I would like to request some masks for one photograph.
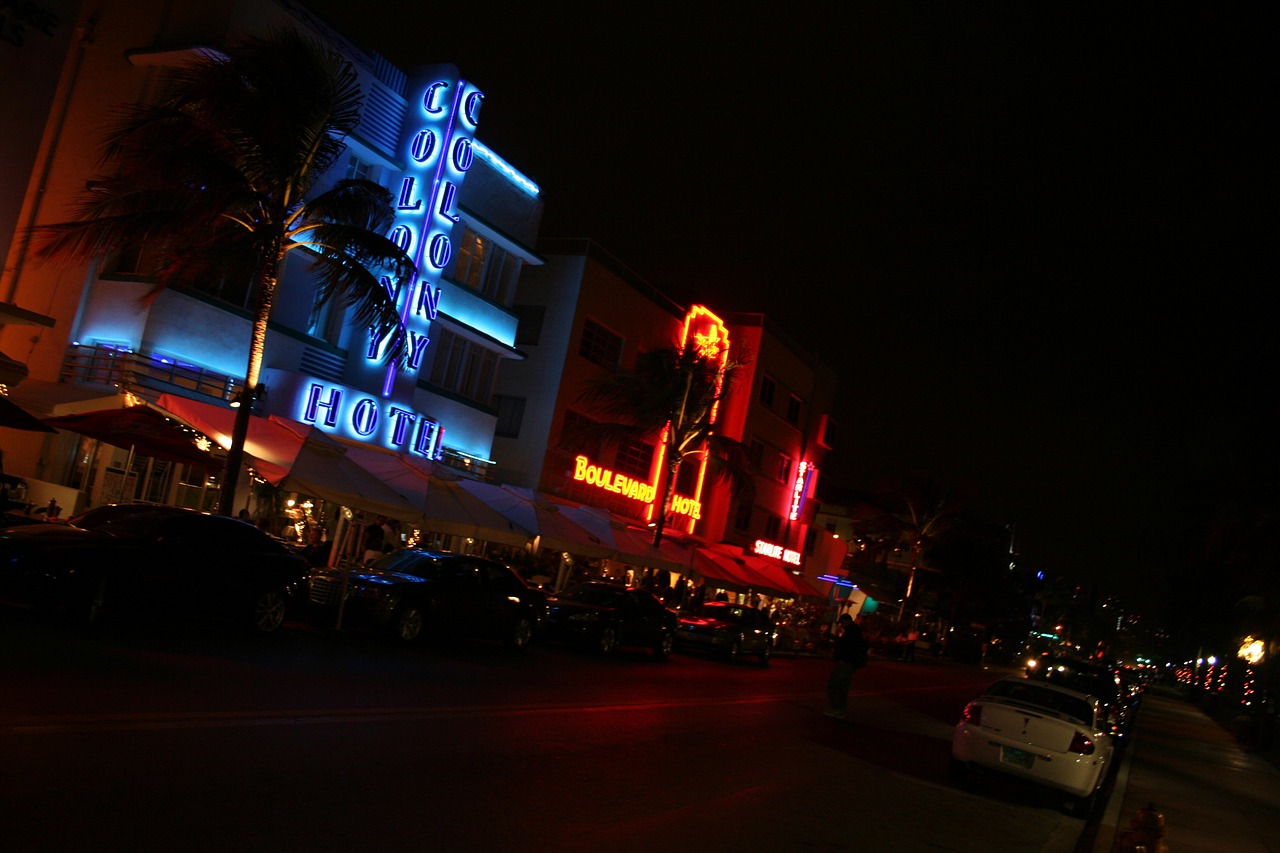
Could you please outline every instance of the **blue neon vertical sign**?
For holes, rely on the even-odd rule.
[[[406,371],[416,375],[429,343],[429,328],[440,307],[440,278],[453,258],[453,231],[461,216],[456,212],[459,191],[475,157],[474,138],[484,94],[475,86],[461,79],[457,68],[449,64],[420,69],[410,84],[411,99],[400,144],[406,167],[395,190],[398,217],[390,235],[415,261],[420,279],[404,292],[395,294],[409,338]],[[387,366],[381,393],[390,397],[396,377],[395,367]],[[371,361],[380,357],[386,342],[372,338],[366,355]]]

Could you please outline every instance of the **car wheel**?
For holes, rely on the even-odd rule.
[[[762,647],[758,657],[758,661],[760,666],[764,667],[769,665],[772,655],[773,647],[771,642],[766,642]]]
[[[400,642],[407,643],[417,640],[422,633],[425,626],[425,617],[423,611],[418,605],[411,603],[402,604],[394,611],[390,625],[392,635],[394,639]]]
[[[249,616],[251,629],[258,634],[269,634],[275,632],[282,626],[285,617],[286,601],[284,593],[279,590],[265,590],[257,593],[252,599]]]
[[[601,630],[597,640],[597,648],[600,653],[605,654],[610,654],[616,649],[618,640],[616,629],[611,626],[605,626]]]
[[[517,617],[506,638],[506,645],[510,648],[516,650],[523,650],[530,644],[533,634],[533,621],[527,616],[522,615]]]
[[[92,583],[82,606],[81,617],[83,624],[88,627],[100,627],[105,623],[107,612],[106,608],[107,600],[107,583],[105,579],[100,579]]]
[[[726,651],[726,656],[729,661],[735,661],[739,658],[741,653],[742,641],[741,637],[734,637],[731,641]]]
[[[655,658],[665,661],[670,657],[674,647],[674,635],[669,631],[663,631],[654,649]]]
[[[1087,820],[1092,814],[1097,801],[1097,792],[1096,790],[1086,796],[1078,797],[1073,798],[1069,803],[1072,816],[1082,819]]]

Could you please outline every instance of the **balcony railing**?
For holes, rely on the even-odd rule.
[[[84,345],[72,344],[67,350],[60,379],[65,382],[101,384],[128,389],[147,397],[146,390],[163,393],[178,390],[191,394],[225,400],[229,400],[243,388],[243,379],[212,371],[165,356],[144,354],[101,345]]]

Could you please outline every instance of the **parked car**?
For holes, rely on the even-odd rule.
[[[1104,717],[1112,734],[1122,739],[1129,733],[1136,718],[1139,695],[1131,692],[1123,683],[1115,669],[1105,664],[1077,657],[1059,656],[1045,664],[1040,677],[1050,683],[1095,696],[1103,705]]]
[[[992,683],[981,695],[967,704],[953,733],[951,771],[953,780],[963,781],[972,768],[983,768],[1037,783],[1071,796],[1072,811],[1079,817],[1088,817],[1114,760],[1115,744],[1102,706],[1096,697],[1049,683],[1012,676]]]
[[[547,638],[588,645],[604,654],[611,653],[620,646],[634,646],[650,648],[659,660],[666,660],[672,652],[678,616],[650,592],[616,583],[590,581],[577,584],[550,599],[548,612]]]
[[[32,524],[0,530],[0,598],[22,605],[71,613],[80,623],[95,624],[107,617],[165,618],[194,616],[232,618],[263,634],[279,629],[292,602],[300,600],[307,578],[307,564],[254,526],[229,518],[180,507],[136,504],[106,507],[86,513],[65,524]]]
[[[325,619],[335,624],[340,609],[342,625],[364,626],[384,631],[400,642],[412,642],[427,634],[442,636],[467,635],[500,639],[513,649],[525,649],[545,621],[547,602],[545,593],[527,585],[513,570],[500,562],[480,557],[419,549],[404,549],[386,554],[366,568],[316,568],[311,571],[308,599],[313,620]]]
[[[735,662],[741,655],[755,655],[762,666],[767,665],[772,657],[778,633],[766,612],[753,607],[718,601],[704,603],[691,612],[680,615],[675,637],[677,649],[684,651],[713,652]]]

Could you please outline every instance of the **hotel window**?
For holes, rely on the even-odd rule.
[[[523,419],[527,398],[502,395],[495,395],[493,400],[497,413],[497,420],[495,428],[495,437],[504,438],[518,438]]]
[[[748,449],[748,460],[753,470],[760,470],[763,462],[764,446],[763,442],[757,439],[752,439],[749,444]]]
[[[602,460],[602,441],[595,432],[594,426],[597,422],[572,410],[566,410],[564,416],[559,442],[560,447],[572,453],[585,455],[594,461]]]
[[[777,540],[781,529],[781,517],[771,513],[765,513],[764,538],[771,540]]]
[[[308,333],[329,343],[337,345],[345,317],[337,299],[329,299],[322,303],[317,296],[312,305],[308,320],[307,329]]]
[[[498,358],[497,354],[446,329],[440,329],[435,345],[437,349],[432,367],[431,382],[437,386],[484,405],[489,405],[497,370]]]
[[[373,168],[371,164],[353,155],[349,157],[345,178],[349,180],[372,180]]]
[[[738,505],[734,517],[733,525],[736,530],[747,531],[751,529],[753,506],[751,502],[747,500],[743,500]]]
[[[791,457],[784,454],[779,454],[776,478],[779,482],[788,483],[791,477],[792,461]]]
[[[801,416],[802,402],[797,396],[791,395],[788,401],[786,415],[786,420],[793,425],[798,425]]]
[[[620,362],[623,343],[623,338],[588,318],[585,322],[579,348],[579,355],[593,363],[609,369],[616,369]]]
[[[651,469],[654,450],[653,446],[643,442],[631,440],[624,440],[619,443],[615,458],[615,470],[634,478],[647,480]]]
[[[766,375],[762,375],[758,398],[760,403],[767,407],[772,408],[774,401],[774,397],[776,388],[776,384],[772,378]]]
[[[457,249],[457,259],[453,276],[454,280],[477,291],[497,303],[504,304],[508,295],[514,288],[522,263],[518,257],[508,252],[494,241],[484,237],[467,227]]]
[[[126,248],[121,250],[105,264],[105,270],[102,276],[110,278],[117,275],[129,277],[150,277],[154,276],[157,260],[156,253],[150,245],[146,245]]]

